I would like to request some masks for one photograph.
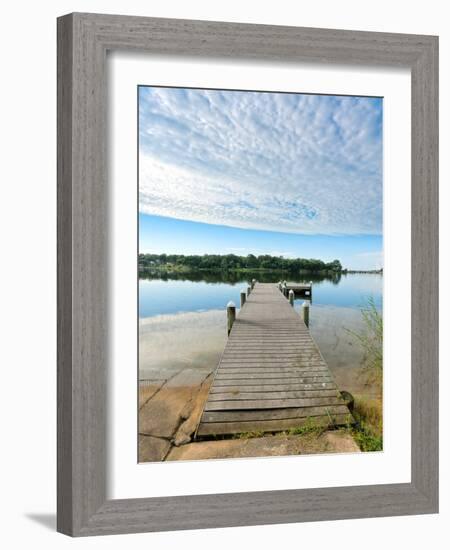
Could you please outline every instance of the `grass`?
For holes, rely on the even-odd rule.
[[[366,383],[379,392],[380,398],[369,398],[362,396],[355,396],[354,408],[352,413],[356,423],[348,429],[362,451],[379,451],[383,449],[382,416],[382,403],[381,394],[383,374],[383,320],[382,313],[377,309],[372,296],[361,309],[364,328],[359,332],[347,330],[350,334],[354,336],[363,349],[364,353],[363,373],[365,374]]]
[[[310,418],[308,417],[306,421],[303,425],[295,427],[290,429],[285,432],[286,435],[312,435],[318,437],[328,429],[328,425],[320,425],[315,422]]]
[[[363,452],[374,451],[379,451],[383,449],[382,426],[382,411],[381,400],[358,397],[355,400],[353,415],[356,422],[354,425],[349,425],[344,431],[350,434]],[[333,430],[333,426],[325,425],[318,425],[309,418],[304,425],[296,427],[284,432],[285,435],[296,435],[309,436],[315,439],[319,437],[328,430]]]
[[[369,381],[381,384],[382,380],[383,366],[383,317],[376,307],[373,297],[370,297],[365,305],[361,309],[364,326],[363,330],[357,332],[347,329],[347,332],[353,335],[363,348],[365,356],[364,359],[364,369],[368,377]]]
[[[304,424],[278,433],[278,435],[292,436],[297,435],[308,435],[318,437],[323,433],[330,427],[326,425],[319,425],[312,420],[309,416]],[[256,431],[251,431],[234,434],[230,439],[249,439],[274,435],[270,432],[267,432],[255,430]]]
[[[360,397],[355,397],[355,402],[353,412],[353,416],[357,424],[348,428],[354,439],[362,451],[366,452],[371,451],[381,451],[383,447],[382,414],[382,403],[381,399],[377,399]]]
[[[382,406],[381,399],[369,399],[362,397],[356,397],[352,414],[356,422],[354,425],[350,425],[343,430],[350,434],[363,452],[374,451],[381,451],[383,448],[382,423]],[[295,435],[308,436],[312,439],[319,438],[323,433],[337,428],[334,424],[332,417],[330,416],[331,425],[319,425],[309,418],[304,425],[296,427],[284,432],[284,435],[294,436]],[[340,427],[338,431],[342,430]]]

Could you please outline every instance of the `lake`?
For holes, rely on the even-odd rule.
[[[139,281],[139,373],[141,381],[167,379],[173,374],[187,368],[211,370],[215,368],[226,341],[226,304],[231,300],[239,307],[241,290],[254,278],[262,282],[277,282],[282,279],[297,282],[312,282],[313,286],[310,313],[310,327],[311,333],[333,373],[340,388],[359,393],[371,391],[362,387],[359,375],[365,354],[350,331],[361,332],[364,328],[360,309],[372,298],[377,308],[382,309],[383,278],[381,274],[346,274],[327,277],[309,274],[303,277],[288,277],[279,273],[246,273],[242,275],[235,273],[196,272],[192,273],[149,273],[141,274]],[[296,298],[294,307],[300,311],[304,298]]]

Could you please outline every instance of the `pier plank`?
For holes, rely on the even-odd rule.
[[[287,386],[292,387],[294,386],[303,388],[306,387],[312,389],[318,389],[313,387],[315,383],[313,382],[309,382],[305,383],[298,380],[300,379],[267,379],[259,382],[260,385],[264,387],[266,391],[270,391],[267,389],[271,386],[289,385]],[[254,386],[257,380],[253,379],[239,379],[237,380],[225,381],[226,383],[216,385],[214,388],[221,392],[221,390],[234,386],[240,386],[243,390],[250,386]],[[330,384],[327,381],[326,384]],[[326,389],[331,389],[329,388],[323,388]],[[209,393],[212,395],[212,392]]]
[[[321,381],[317,379],[324,377],[317,377],[313,376],[307,377],[301,375],[294,372],[290,373],[283,372],[265,373],[261,372],[252,374],[253,373],[241,373],[237,372],[239,373],[225,374],[220,373],[216,376],[215,380],[234,380],[247,379],[251,380],[276,379],[282,379],[284,378],[295,379],[299,381]]]
[[[211,388],[210,395],[213,395],[217,393],[223,393],[236,391],[255,392],[260,392],[264,391],[268,392],[277,391],[296,391],[322,389],[336,389],[335,382],[331,383],[317,383],[307,384],[303,383],[295,384],[271,384],[263,385],[265,384],[253,385],[222,385]]]
[[[327,410],[330,415],[348,414],[348,408],[344,405],[337,406],[329,406],[326,411],[324,407],[309,407],[278,409],[269,409],[262,411],[245,410],[233,411],[218,411],[206,412],[204,416],[205,423],[216,423],[259,420],[277,420],[313,417],[322,416]]]
[[[214,377],[197,430],[197,436],[222,435],[253,431],[265,431],[274,432],[299,427],[311,420],[321,426],[348,424],[354,421],[338,390],[329,369],[303,320],[274,284],[257,283],[239,311],[229,333],[229,337]]]
[[[212,401],[208,400],[204,408],[204,411],[218,410],[255,409],[269,409],[280,408],[299,407],[324,406],[339,405],[343,403],[343,400],[335,395],[331,397],[318,397],[290,399],[283,398],[279,399],[248,399],[237,403],[228,401]]]
[[[271,399],[309,398],[316,397],[337,397],[337,390],[333,388],[327,389],[320,388],[314,390],[310,389],[306,390],[288,391],[273,391],[251,392],[239,391],[216,393],[209,395],[209,402],[218,401],[252,400]]]
[[[349,413],[336,415],[331,420],[326,414],[310,417],[299,417],[288,419],[238,421],[232,422],[201,423],[198,432],[198,436],[219,435],[233,434],[251,432],[276,432],[298,428],[305,425],[309,425],[310,422],[317,426],[344,425],[352,424],[354,421],[352,416]]]
[[[268,366],[266,367],[241,367],[225,368],[221,371],[221,375],[248,374],[256,375],[261,374],[270,374],[279,373],[290,374],[294,373],[296,376],[300,376],[302,378],[312,378],[329,377],[329,373],[326,371],[318,371],[320,372],[309,371],[297,372],[295,368],[283,367],[278,368],[275,366]]]

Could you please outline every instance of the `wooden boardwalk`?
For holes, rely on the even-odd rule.
[[[275,284],[257,283],[236,318],[220,361],[197,430],[197,436],[202,436],[251,432],[273,432],[294,429],[308,422],[321,425],[339,425],[352,423],[353,419],[339,392],[328,368],[304,322]]]
[[[295,294],[302,296],[309,297],[311,297],[312,293],[312,284],[310,283],[306,283],[302,284],[298,283],[286,282],[286,287],[287,293],[289,290],[293,290]]]

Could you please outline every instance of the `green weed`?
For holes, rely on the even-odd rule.
[[[362,347],[365,353],[364,366],[367,375],[372,381],[381,383],[383,367],[383,317],[376,307],[373,297],[369,297],[367,304],[362,307],[361,312],[364,324],[364,328],[361,332],[356,332],[349,329],[346,330],[355,337]]]
[[[383,447],[382,412],[382,403],[381,399],[370,399],[359,397],[355,399],[353,414],[356,424],[350,428],[353,437],[362,451],[381,451]]]

